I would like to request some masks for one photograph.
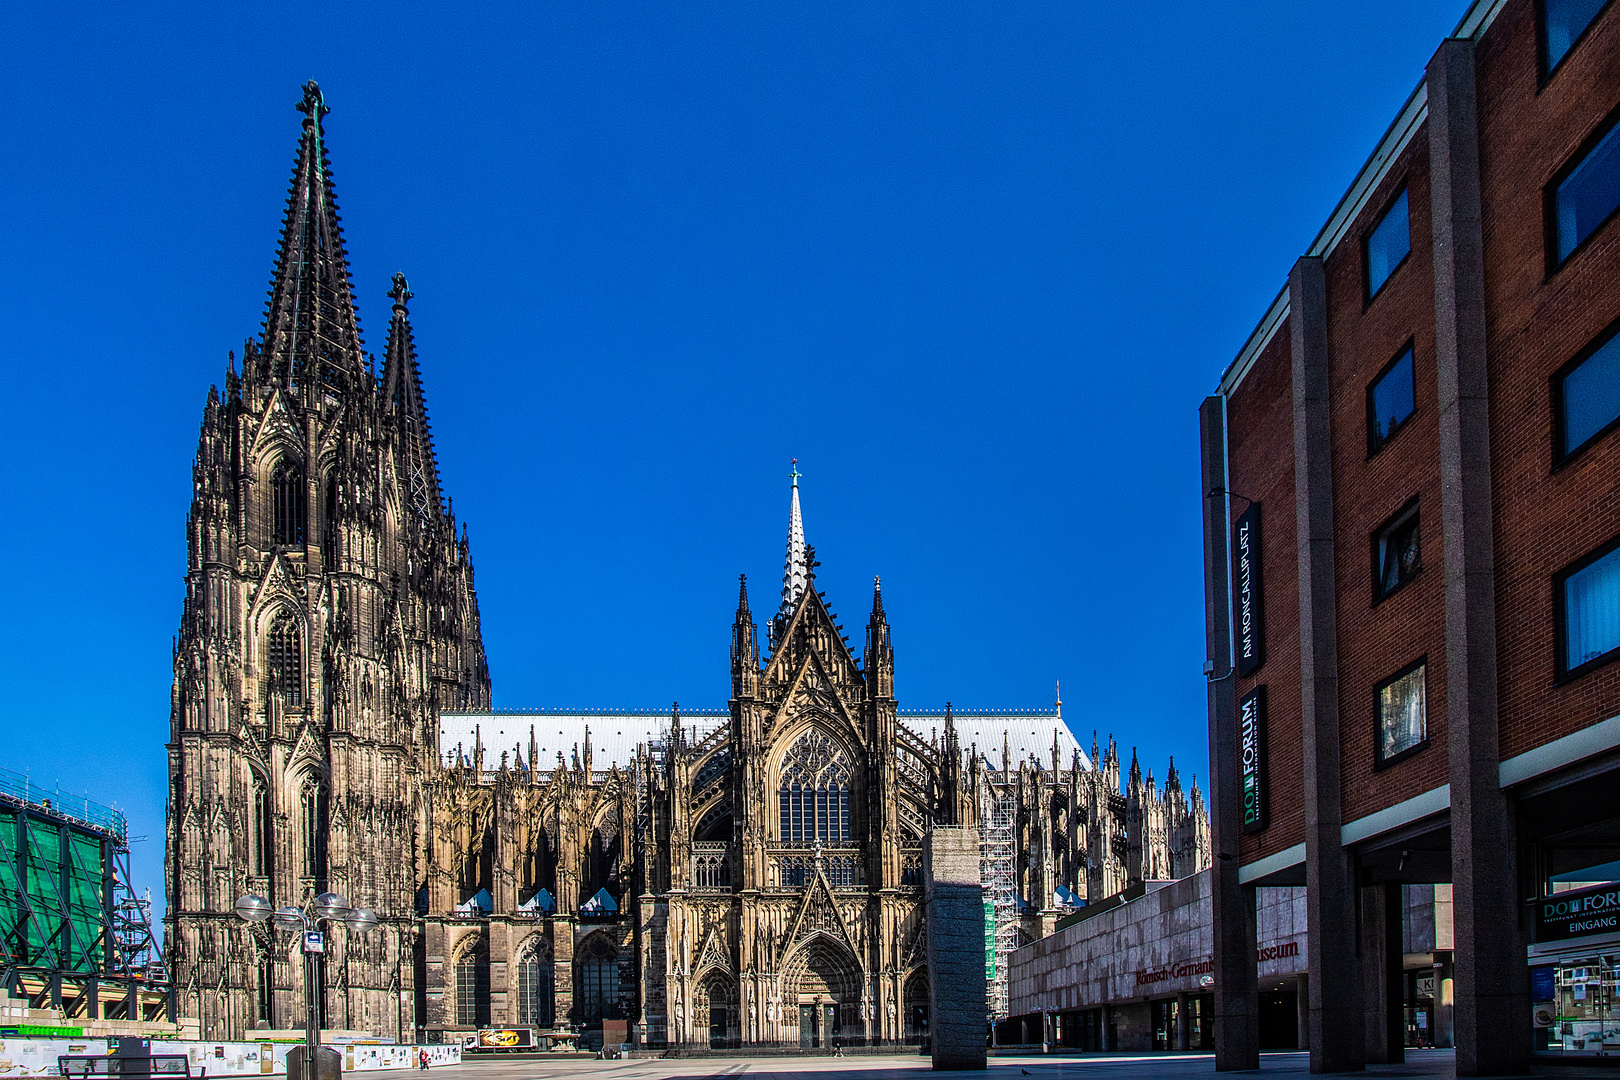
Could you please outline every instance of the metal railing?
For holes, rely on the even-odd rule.
[[[58,786],[54,791],[32,783],[28,776],[0,767],[0,797],[8,798],[79,823],[100,831],[111,833],[121,841],[127,839],[127,820],[123,812],[91,801],[86,797],[62,792]]]

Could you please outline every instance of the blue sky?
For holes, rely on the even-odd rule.
[[[1196,410],[1463,11],[1457,0],[1167,5],[952,3],[637,3],[485,5],[4,5],[0,35],[7,168],[0,172],[0,446],[10,467],[11,564],[0,578],[1,764],[130,811],[138,882],[160,893],[171,646],[180,610],[191,465],[205,392],[259,321],[297,136],[299,84],[318,78],[333,110],[326,124],[368,349],[383,351],[389,274],[404,270],[446,489],[470,530],[497,706],[724,706],[736,574],[749,573],[758,611],[780,588],[790,457],[800,459],[807,533],[822,562],[819,582],[858,645],[874,573],[884,576],[902,706],[1040,706],[1063,679],[1065,714],[1088,745],[1093,727],[1143,749],[1146,766],[1206,772]]]

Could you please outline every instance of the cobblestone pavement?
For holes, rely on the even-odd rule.
[[[921,1080],[930,1067],[926,1057],[887,1055],[870,1057],[730,1057],[614,1060],[529,1058],[510,1060],[472,1060],[437,1080],[547,1080],[576,1077],[615,1080],[768,1080],[783,1078],[801,1080],[813,1076],[827,1080]],[[986,1077],[992,1080],[1097,1080],[1138,1080],[1213,1075],[1213,1058],[1210,1054],[1015,1056],[992,1058],[985,1072],[944,1074],[953,1077]],[[1455,1073],[1451,1051],[1409,1051],[1406,1064],[1369,1066],[1363,1075],[1370,1077],[1453,1077]],[[1309,1077],[1309,1059],[1306,1053],[1262,1054],[1261,1075],[1280,1078]],[[1576,1077],[1593,1080],[1607,1073],[1577,1066],[1536,1066],[1535,1077]]]

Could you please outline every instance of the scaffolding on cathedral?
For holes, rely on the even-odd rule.
[[[990,1021],[995,1022],[1008,1017],[1009,1002],[1007,970],[1010,954],[1018,945],[1018,899],[1016,885],[1016,850],[1013,824],[1014,794],[1010,786],[992,784],[987,785],[989,796],[982,827],[981,870],[986,908],[987,986],[987,1003]]]

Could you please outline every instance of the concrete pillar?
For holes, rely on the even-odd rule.
[[[1190,1050],[1190,1006],[1191,994],[1184,992],[1179,992],[1176,998],[1176,1049],[1182,1051]]]
[[[1454,1027],[1453,1018],[1455,986],[1451,962],[1439,962],[1434,965],[1435,981],[1434,1012],[1431,1022],[1434,1027],[1434,1045],[1444,1047],[1454,1046]]]
[[[930,1038],[933,1069],[986,1069],[987,1059],[984,1033],[988,1012],[987,1008],[983,934],[984,919],[978,829],[956,826],[936,826],[928,830],[923,851],[930,1007]]]
[[[1404,988],[1401,886],[1396,882],[1361,887],[1360,943],[1366,1048],[1366,1060],[1370,1063],[1404,1063]]]
[[[1296,974],[1296,999],[1297,1025],[1299,1049],[1306,1050],[1310,1049],[1309,1036],[1309,1021],[1310,981],[1308,973]]]
[[[1214,981],[1212,1023],[1217,1071],[1258,1069],[1259,1065],[1256,963],[1257,940],[1253,889],[1244,888],[1239,878],[1242,817],[1239,765],[1239,744],[1231,630],[1230,529],[1224,397],[1211,396],[1200,407],[1205,573],[1206,642],[1210,744],[1210,803],[1213,862],[1211,869]]]
[[[1333,503],[1330,431],[1330,388],[1325,281],[1321,257],[1297,259],[1289,278],[1299,595],[1308,945],[1308,964],[1315,990],[1308,1010],[1311,1072],[1359,1070],[1364,1064],[1364,1035],[1355,955],[1356,925],[1350,862],[1341,842],[1342,821]]]
[[[1486,324],[1474,48],[1470,39],[1447,39],[1433,57],[1427,70],[1440,454],[1444,564],[1447,694],[1445,709],[1450,773],[1454,932],[1456,1069],[1459,1076],[1520,1072],[1527,1068],[1531,1036],[1525,951],[1516,908],[1515,833],[1499,780],[1493,526],[1486,356]]]

